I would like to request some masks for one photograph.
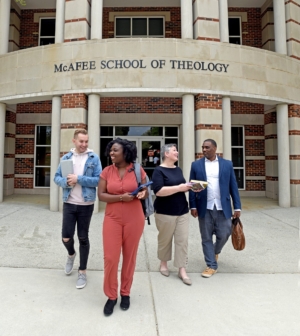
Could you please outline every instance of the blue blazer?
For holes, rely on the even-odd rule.
[[[219,168],[219,182],[221,198],[221,203],[224,214],[227,219],[232,217],[232,210],[230,197],[232,198],[233,204],[234,209],[241,209],[241,204],[236,179],[233,168],[232,162],[224,159],[218,156]],[[194,191],[189,191],[189,204],[190,208],[196,208],[198,212],[198,216],[201,218],[205,217],[207,206],[207,189],[206,189],[198,193],[192,192]],[[207,177],[205,167],[205,158],[194,161],[191,166],[190,180],[199,180],[206,181]]]

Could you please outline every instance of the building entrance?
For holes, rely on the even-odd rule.
[[[160,150],[162,145],[170,143],[175,143],[178,147],[178,127],[163,127],[141,126],[101,126],[100,131],[101,136],[100,139],[100,157],[103,168],[111,164],[110,158],[105,156],[105,150],[108,143],[112,140],[118,137],[124,139],[126,139],[135,143],[137,147],[137,162],[141,164],[151,180],[155,167],[161,164]]]
[[[154,170],[156,166],[160,165],[161,160],[160,155],[160,149],[164,142],[164,138],[147,138],[149,139],[142,138],[138,138],[124,137],[131,141],[132,141],[136,144],[138,157],[137,158],[137,162],[141,164],[150,179],[151,179]]]

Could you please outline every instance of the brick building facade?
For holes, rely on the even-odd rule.
[[[139,161],[146,162],[145,146],[157,146],[170,142],[178,143],[180,155],[179,163],[187,177],[190,164],[193,159],[202,157],[201,146],[204,139],[215,138],[218,144],[218,154],[233,161],[241,195],[264,196],[278,199],[281,206],[300,206],[300,100],[300,83],[291,74],[300,76],[300,53],[297,16],[300,12],[300,0],[283,2],[281,8],[287,16],[282,17],[272,0],[256,1],[256,7],[251,7],[251,1],[244,1],[241,8],[235,0],[209,2],[201,0],[187,1],[171,0],[153,1],[147,6],[132,0],[127,8],[122,1],[103,2],[103,7],[94,1],[80,0],[60,1],[60,8],[46,0],[41,8],[35,8],[35,2],[28,0],[24,8],[13,1],[3,0],[9,4],[10,16],[1,22],[1,26],[9,25],[9,37],[0,37],[2,65],[0,72],[1,88],[0,103],[5,113],[5,129],[2,190],[4,195],[16,193],[58,193],[52,183],[53,170],[61,155],[70,149],[72,133],[77,128],[92,130],[91,143],[106,164],[103,154],[107,142],[114,137],[121,136],[136,142],[139,152]],[[288,176],[280,169],[282,160],[289,160]],[[287,38],[283,42],[278,32],[283,23]],[[53,136],[60,136],[60,148],[53,148]],[[53,126],[54,115],[59,117],[59,125]],[[288,183],[288,188],[280,195],[281,186]],[[52,134],[59,126],[59,134]],[[0,13],[4,19],[7,13]],[[149,166],[150,177],[153,169]]]

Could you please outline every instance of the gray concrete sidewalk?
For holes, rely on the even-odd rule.
[[[0,292],[2,307],[0,317],[1,335],[144,335],[148,336],[187,335],[278,335],[300,335],[300,322],[299,235],[299,208],[282,209],[278,207],[274,201],[263,198],[250,199],[246,198],[242,200],[243,206],[242,219],[247,241],[246,250],[239,252],[234,250],[229,241],[220,257],[218,273],[209,279],[201,278],[200,273],[205,267],[201,246],[197,220],[190,218],[189,263],[188,272],[194,284],[190,287],[184,285],[177,276],[177,271],[170,263],[171,275],[168,279],[160,275],[158,268],[159,263],[156,256],[157,233],[153,217],[151,226],[146,225],[139,247],[136,271],[131,296],[131,308],[124,313],[117,304],[113,315],[107,318],[103,316],[103,309],[106,299],[102,291],[103,273],[102,227],[103,211],[93,216],[90,232],[91,250],[89,262],[88,285],[83,290],[76,290],[75,285],[77,276],[75,270],[71,276],[66,276],[63,271],[66,255],[65,249],[61,243],[61,214],[48,211],[48,197],[19,197],[15,195],[5,199],[0,205],[0,249],[1,253],[0,268],[1,281]]]

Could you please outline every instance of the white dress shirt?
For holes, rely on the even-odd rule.
[[[215,204],[217,210],[222,210],[220,189],[219,184],[219,166],[218,157],[216,156],[215,160],[211,161],[206,158],[205,159],[205,167],[207,178],[208,185],[207,188],[207,209],[212,210],[213,210]]]

